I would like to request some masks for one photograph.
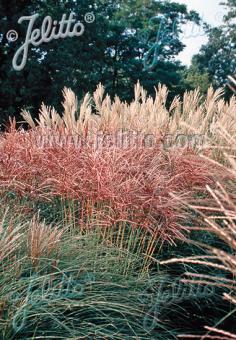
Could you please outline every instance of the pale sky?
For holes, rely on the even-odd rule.
[[[222,0],[174,0],[172,1],[186,4],[189,10],[196,10],[200,15],[203,19],[205,21],[213,26],[217,26],[221,24],[223,16],[225,12],[224,7],[219,5]],[[178,57],[185,65],[190,65],[192,56],[198,52],[202,44],[204,44],[207,42],[207,38],[204,34],[203,31],[193,24],[190,24],[185,27],[185,32],[182,40],[187,47],[184,50]]]

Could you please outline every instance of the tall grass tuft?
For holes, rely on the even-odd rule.
[[[113,103],[108,95],[103,100],[104,90],[100,84],[92,97],[86,95],[78,111],[77,98],[71,90],[64,88],[64,112],[61,117],[54,109],[43,105],[38,118],[35,123],[29,112],[23,112],[23,116],[30,126],[29,130],[16,129],[13,121],[8,132],[1,136],[0,149],[1,153],[0,172],[0,186],[2,194],[13,192],[17,197],[35,201],[50,201],[54,198],[61,200],[65,217],[75,229],[86,230],[97,226],[107,228],[114,228],[118,230],[118,243],[122,241],[124,228],[128,225],[136,229],[142,229],[153,238],[145,250],[152,256],[154,249],[154,239],[174,243],[176,239],[183,239],[185,231],[183,222],[187,215],[180,210],[178,201],[170,193],[187,198],[193,198],[197,193],[206,194],[205,186],[213,183],[215,168],[211,163],[199,157],[198,148],[188,145],[165,148],[164,134],[175,130],[175,135],[180,125],[180,104],[176,98],[168,112],[166,108],[167,88],[159,86],[155,99],[149,98],[138,83],[135,89],[135,100],[129,105],[116,98]],[[206,103],[198,108],[199,102],[198,93],[185,94],[181,119],[188,120],[185,112],[189,106],[197,114],[206,112],[207,117],[205,121],[208,126],[215,112],[214,105],[220,96],[221,91],[214,93],[210,89]]]

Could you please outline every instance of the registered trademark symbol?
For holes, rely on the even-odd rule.
[[[93,23],[95,20],[95,16],[93,12],[89,12],[85,14],[84,19],[86,23]]]

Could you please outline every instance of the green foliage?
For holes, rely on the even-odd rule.
[[[196,65],[191,65],[188,69],[183,72],[185,81],[185,85],[187,89],[192,90],[199,88],[202,94],[206,94],[209,88],[210,84],[211,86],[208,73],[204,71],[201,72],[197,67]]]
[[[154,254],[152,265],[148,270],[142,271],[143,266],[146,262],[146,256],[140,252],[138,248],[130,247],[130,242],[136,238],[137,245],[143,238],[141,234],[126,235],[122,248],[111,242],[116,235],[109,234],[105,239],[101,239],[101,234],[91,230],[83,233],[77,231],[69,232],[69,228],[64,228],[64,233],[59,243],[60,250],[57,256],[48,258],[44,253],[40,254],[40,261],[37,267],[33,266],[27,247],[27,234],[29,230],[28,216],[25,222],[23,216],[14,216],[11,210],[6,213],[1,212],[1,219],[4,223],[5,229],[10,223],[21,236],[21,242],[5,260],[1,261],[0,272],[0,299],[1,303],[0,338],[4,340],[13,339],[33,339],[37,338],[68,339],[78,339],[82,338],[97,339],[155,339],[174,340],[179,332],[190,332],[204,326],[206,316],[215,322],[226,313],[227,309],[221,298],[222,293],[203,285],[182,284],[183,272],[193,270],[192,265],[186,265],[182,268],[171,265],[167,266],[156,265],[159,261],[172,256],[179,256],[205,253],[195,247],[180,244],[176,249],[169,246]],[[193,271],[198,272],[196,265]],[[4,237],[1,233],[0,240]]]
[[[23,245],[21,247],[21,252],[16,252],[17,260],[12,261],[13,257],[2,264],[0,272],[0,286],[1,310],[0,333],[1,339],[20,339],[47,338],[64,339],[78,337],[87,337],[91,339],[105,338],[112,339],[136,339],[137,335],[140,339],[157,338],[153,330],[149,335],[143,326],[143,322],[147,308],[140,299],[140,295],[148,282],[148,275],[140,275],[139,267],[143,259],[133,253],[133,259],[128,272],[124,273],[123,266],[129,258],[128,253],[100,241],[95,232],[84,235],[65,236],[61,242],[60,256],[56,262],[52,259],[44,259],[36,270],[31,266]]]
[[[193,57],[193,67],[197,68],[197,72],[203,74],[208,74],[210,80],[216,87],[223,86],[225,87],[227,82],[227,76],[236,74],[235,52],[236,54],[236,27],[235,23],[236,13],[236,4],[235,0],[230,0],[224,3],[224,5],[227,6],[227,13],[224,18],[224,22],[222,26],[209,29],[208,33],[209,35],[209,39],[208,43],[201,48],[200,53]]]

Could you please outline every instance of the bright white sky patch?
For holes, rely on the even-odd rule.
[[[222,20],[224,15],[226,11],[225,12],[224,6],[220,5],[221,0],[174,0],[171,2],[176,2],[186,4],[189,10],[194,10],[198,12],[205,22],[213,26],[218,26],[222,24]],[[196,26],[190,25],[185,26],[185,32],[183,35],[182,40],[186,47],[183,52],[179,54],[178,59],[180,59],[184,64],[189,65],[191,64],[191,60],[193,55],[198,53],[202,45],[206,43],[208,39],[203,33],[203,31]]]

